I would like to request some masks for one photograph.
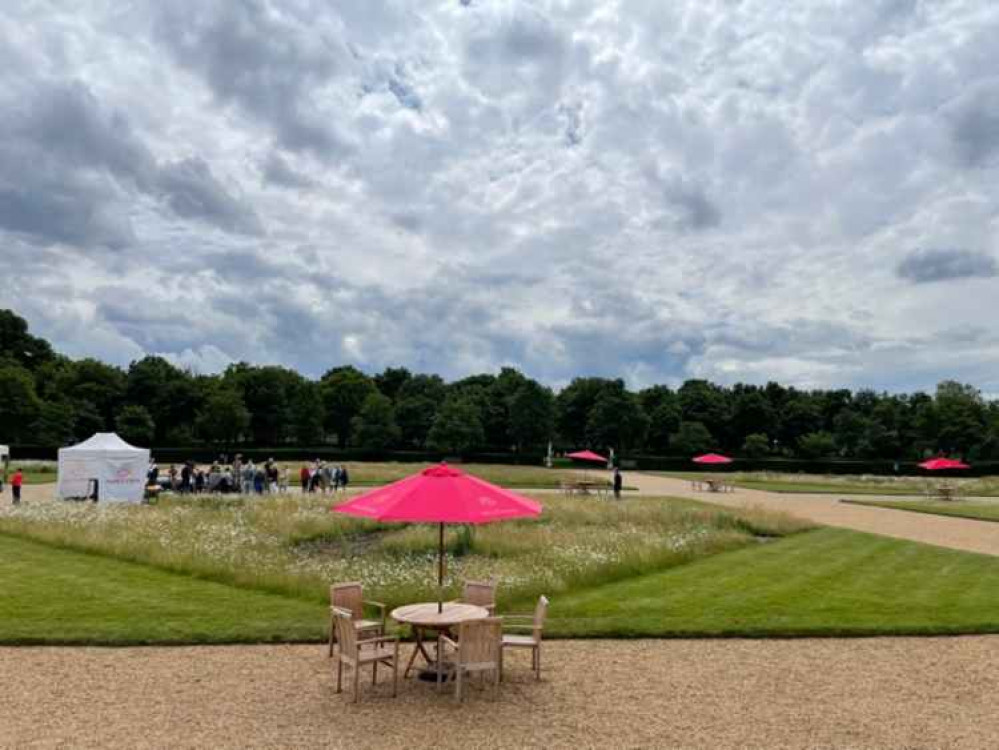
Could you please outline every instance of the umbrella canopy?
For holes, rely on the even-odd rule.
[[[575,460],[587,461],[597,463],[607,463],[608,459],[607,458],[588,450],[585,450],[567,454],[566,457]]]
[[[443,463],[426,469],[412,476],[362,494],[332,508],[334,512],[381,521],[389,521],[439,524],[439,559],[438,564],[439,610],[442,606],[444,544],[444,524],[481,524],[516,518],[538,516],[542,510],[541,504]]]
[[[970,465],[966,464],[959,460],[944,458],[933,458],[917,465],[926,470],[934,471],[952,469],[966,469],[971,468]]]
[[[700,464],[727,464],[732,463],[733,459],[719,454],[709,453],[710,454],[705,454],[692,458],[693,462]]]

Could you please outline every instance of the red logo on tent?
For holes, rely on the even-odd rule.
[[[131,472],[128,468],[119,468],[116,472],[115,477],[120,480],[123,480],[128,478]]]

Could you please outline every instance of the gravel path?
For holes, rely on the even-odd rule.
[[[979,553],[999,555],[999,523],[840,503],[839,499],[849,495],[777,493],[737,488],[732,493],[713,493],[691,490],[689,481],[640,473],[627,473],[626,483],[637,487],[640,495],[666,495],[691,498],[734,507],[757,506],[790,512],[818,523]],[[889,499],[866,495],[853,497],[866,500]],[[906,498],[893,496],[892,501]]]
[[[992,748],[999,742],[999,715],[993,702],[999,689],[998,637],[940,639],[801,640],[783,641],[562,641],[547,645],[545,679],[537,684],[529,673],[527,655],[516,654],[498,695],[475,685],[465,706],[456,706],[449,695],[438,696],[430,685],[407,679],[393,701],[388,683],[365,688],[358,706],[335,694],[330,664],[318,646],[270,646],[120,649],[0,648],[4,696],[0,703],[0,746],[7,748],[381,748],[424,747],[447,748],[824,748]]]

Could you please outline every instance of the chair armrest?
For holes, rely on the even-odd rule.
[[[449,637],[445,635],[441,634],[439,637],[439,642],[450,646],[455,649],[459,648],[458,647],[458,643]]]
[[[387,606],[383,603],[371,600],[363,600],[363,604],[368,606],[373,607],[378,609],[384,613]]]
[[[510,620],[525,620],[533,622],[534,616],[529,614],[506,614],[502,616],[503,621]]]
[[[372,638],[358,640],[357,642],[359,646],[369,645],[373,645],[386,642],[398,642],[400,637],[392,635],[394,636],[380,636]]]
[[[512,624],[510,625],[503,625],[503,631],[510,630],[533,632],[536,629],[531,625],[520,625]]]

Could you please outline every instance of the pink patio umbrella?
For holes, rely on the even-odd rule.
[[[712,465],[729,464],[733,462],[733,459],[719,454],[709,453],[694,457],[692,461],[699,464],[707,464]]]
[[[585,450],[567,454],[566,457],[574,460],[606,464],[609,459],[589,450]]]
[[[922,462],[917,465],[921,468],[932,471],[936,471],[952,469],[967,469],[971,468],[971,466],[959,460],[951,459],[943,457],[939,457]]]
[[[389,521],[439,524],[438,607],[442,612],[444,557],[444,524],[482,524],[515,518],[539,516],[543,508],[540,503],[484,481],[442,462],[409,477],[357,496],[331,509],[334,512],[381,521]]]

